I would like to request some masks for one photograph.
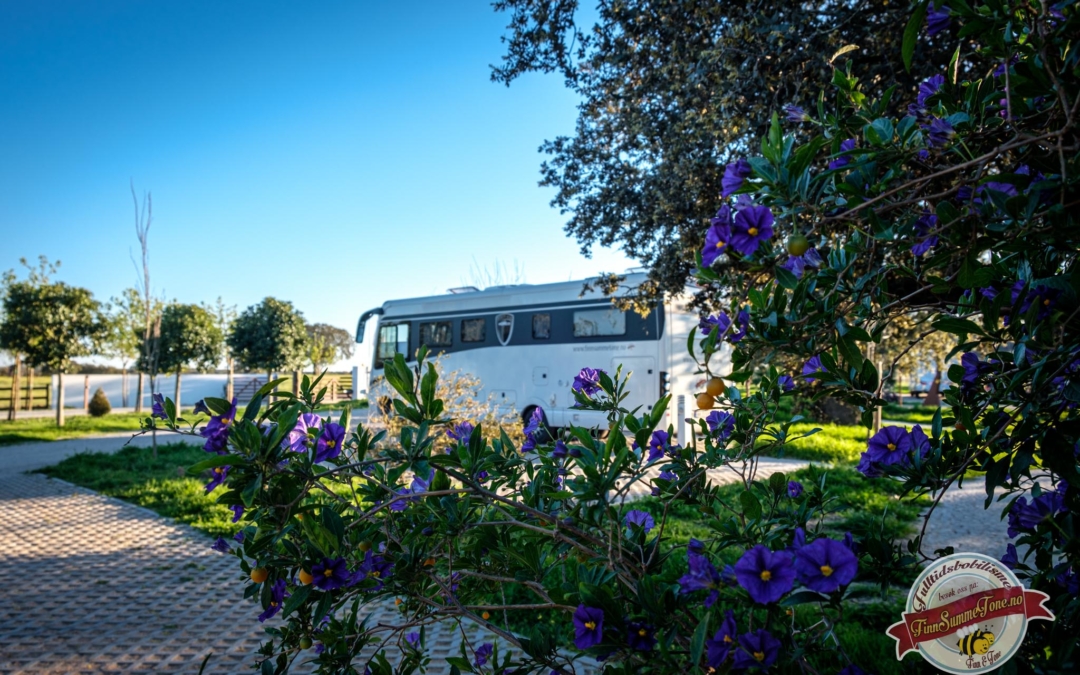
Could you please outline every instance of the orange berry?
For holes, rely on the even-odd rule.
[[[424,561],[424,566],[434,566],[436,562],[434,558],[429,558]]]
[[[481,614],[481,617],[485,620],[489,620],[491,616],[489,612],[485,611]]]
[[[707,410],[714,408],[715,403],[714,397],[707,393],[701,393],[696,396],[696,402],[698,409]]]
[[[722,379],[717,377],[713,377],[706,383],[706,392],[711,396],[715,397],[721,395],[724,391],[724,383]]]
[[[313,577],[310,573],[305,570],[301,569],[298,573],[298,578],[303,585],[307,585],[313,582]]]
[[[250,578],[256,583],[261,583],[267,580],[269,576],[269,571],[264,568],[259,567],[253,569],[250,574]]]

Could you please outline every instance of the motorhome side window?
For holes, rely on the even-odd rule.
[[[377,352],[377,366],[381,367],[383,360],[392,360],[397,353],[404,354],[407,360],[409,356],[408,350],[409,334],[409,324],[380,325]]]
[[[448,347],[452,345],[452,333],[451,322],[447,321],[432,322],[420,323],[419,329],[420,345],[431,347]]]
[[[612,307],[599,309],[575,311],[573,324],[574,328],[574,337],[619,336],[626,334],[626,321],[625,312]]]
[[[532,335],[533,339],[545,340],[550,339],[551,323],[551,315],[547,313],[532,314]]]
[[[482,318],[476,319],[463,319],[461,325],[461,341],[464,343],[481,343],[485,341],[486,337],[486,319]]]

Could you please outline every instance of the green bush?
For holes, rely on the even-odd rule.
[[[91,416],[96,417],[103,417],[111,412],[111,406],[108,399],[103,390],[99,387],[94,394],[88,405],[88,411]]]

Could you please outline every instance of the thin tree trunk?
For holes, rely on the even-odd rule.
[[[64,387],[63,378],[64,374],[62,371],[58,373],[57,397],[56,395],[57,404],[56,421],[58,427],[63,427],[65,422],[64,415]]]
[[[179,368],[176,373],[175,386],[175,392],[174,399],[177,415],[180,415],[181,407],[181,372]]]
[[[144,381],[144,373],[140,371],[138,372],[137,393],[135,404],[135,413],[143,413]]]
[[[299,396],[300,383],[301,371],[294,371],[292,375],[292,392],[294,396]]]
[[[127,408],[128,406],[129,391],[128,380],[128,371],[127,371],[126,362],[122,364],[122,407]]]
[[[90,399],[89,392],[90,385],[89,380],[89,375],[84,375],[84,393],[83,398],[84,408],[84,412],[88,412],[89,400]]]
[[[27,369],[28,381],[28,386],[27,403],[26,408],[28,411],[32,411],[34,407],[34,367],[28,365]]]
[[[226,394],[225,398],[230,401],[235,397],[234,388],[234,362],[233,357],[229,356],[228,359],[228,370],[226,388]]]
[[[20,396],[19,383],[19,377],[21,365],[21,355],[16,354],[12,373],[11,396],[9,403],[8,420],[13,422],[16,418],[16,413]]]

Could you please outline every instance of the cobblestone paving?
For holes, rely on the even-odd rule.
[[[118,449],[123,437],[85,439],[0,448],[0,675],[58,675],[70,673],[196,673],[208,653],[207,674],[250,673],[255,661],[252,655],[264,637],[255,602],[241,599],[239,572],[234,559],[211,551],[207,536],[138,507],[60,481],[22,472],[54,463],[80,450],[105,451]],[[442,659],[458,653],[462,633],[447,622],[427,629],[433,673],[449,672]],[[806,463],[767,459],[758,469],[763,478],[777,470],[792,471]],[[388,601],[372,607],[371,623],[394,622],[398,613]],[[475,645],[492,637],[476,626],[466,626],[465,635]],[[710,472],[709,480],[724,483],[739,479],[733,469]],[[631,499],[648,493],[648,483],[639,483],[628,492]],[[148,437],[135,440],[137,444],[149,444]]]

